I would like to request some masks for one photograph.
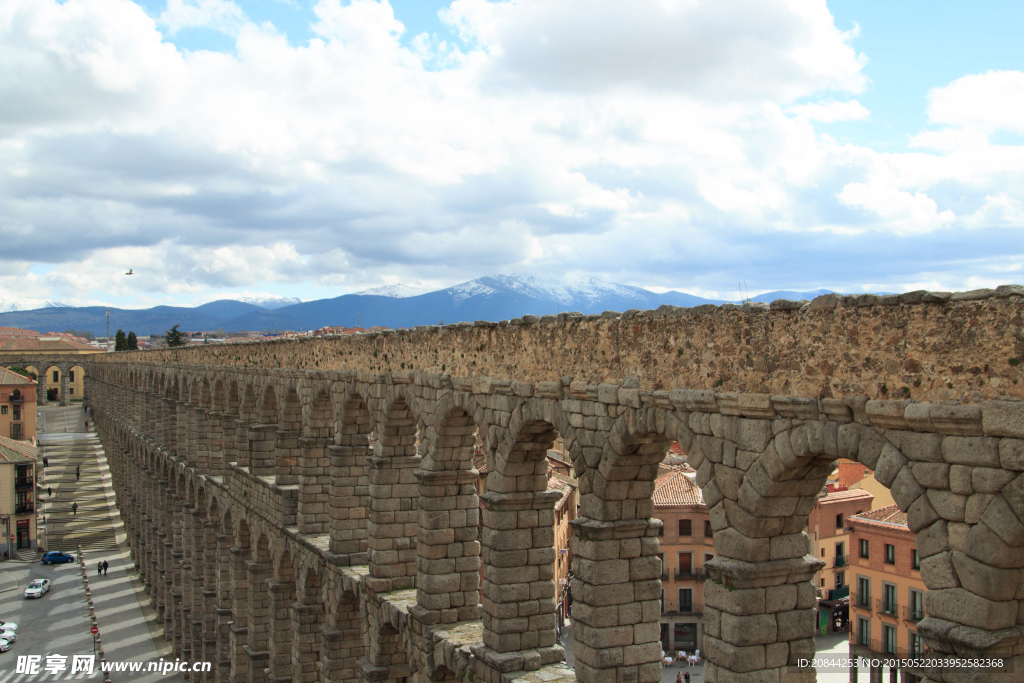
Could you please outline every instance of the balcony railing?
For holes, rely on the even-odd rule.
[[[922,649],[908,649],[901,647],[888,647],[887,644],[875,639],[869,639],[866,645],[861,639],[861,633],[853,633],[854,638],[851,642],[851,654],[863,656],[868,655],[890,655],[900,657],[919,657],[928,656],[931,651],[926,648],[922,645]],[[940,653],[936,653],[936,656],[943,657],[949,657],[950,655]]]
[[[847,566],[848,561],[846,555],[836,555],[834,562],[833,567],[843,567]]]
[[[692,603],[666,603],[667,610],[662,611],[664,614],[673,615],[688,615],[692,614],[699,615],[703,613],[703,603],[694,602]]]
[[[851,604],[855,607],[871,611],[872,607],[870,599],[870,596],[863,596],[859,593],[851,593]]]
[[[15,514],[20,514],[29,513],[34,511],[34,503],[32,502],[21,504],[15,504]]]
[[[905,606],[903,609],[904,620],[910,622],[915,623],[922,620],[924,617],[924,611],[922,606]]]
[[[707,572],[702,570],[696,571],[676,571],[673,577],[677,580],[693,580],[702,581],[708,578]]]
[[[877,600],[877,610],[880,615],[895,617],[898,615],[898,606],[896,601],[889,600],[882,598]]]
[[[9,403],[14,404],[24,404],[24,395],[16,395],[12,394],[9,398]]]
[[[15,477],[15,484],[17,489],[31,489],[34,485],[34,481],[32,477]]]

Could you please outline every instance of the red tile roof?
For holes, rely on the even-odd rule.
[[[40,337],[0,337],[0,352],[41,351],[61,352],[84,351],[94,353],[100,353],[104,351],[88,344],[80,343],[67,338],[47,337]]]
[[[704,501],[700,489],[688,474],[692,472],[693,468],[686,465],[661,465],[661,473],[656,480],[653,496],[655,507],[664,506],[704,506]]]
[[[36,461],[37,447],[28,441],[19,441],[0,436],[0,464],[9,463],[24,463]]]
[[[28,378],[4,368],[0,368],[0,385],[17,385],[36,384],[36,382]]]
[[[869,492],[861,489],[849,489],[851,490],[834,491],[827,494],[819,499],[819,503],[824,503],[847,502],[851,500],[862,499],[873,499],[873,495]]]
[[[897,505],[894,504],[848,517],[847,521],[851,523],[855,523],[877,528],[894,529],[903,528],[909,532],[906,513],[900,511]]]

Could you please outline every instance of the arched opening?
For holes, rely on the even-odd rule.
[[[328,586],[328,604],[327,628],[322,629],[321,654],[321,674],[323,680],[332,683],[356,680],[359,673],[357,662],[368,654],[366,646],[366,620],[361,618],[358,597],[350,591],[342,591],[339,586],[333,590]]]
[[[488,455],[487,492],[480,497],[484,503],[481,541],[484,566],[482,613],[484,646],[483,657],[507,661],[511,655],[518,670],[535,668],[562,660],[562,648],[556,648],[555,585],[553,579],[554,549],[554,505],[562,496],[562,491],[548,490],[547,453],[558,435],[554,425],[536,413],[541,406],[526,405],[512,414],[514,429],[510,431],[508,440],[491,449]],[[526,651],[534,651],[539,656],[524,657]]]
[[[307,567],[302,577],[298,598],[291,612],[292,623],[291,628],[295,635],[292,655],[293,667],[291,673],[293,683],[314,683],[320,679],[322,628],[324,621],[324,604],[321,593],[322,589],[317,572],[313,567]]]
[[[302,407],[295,387],[291,387],[286,391],[284,404],[277,432],[276,452],[277,456],[276,468],[277,484],[282,485],[289,485],[298,484],[301,472],[299,439],[302,433]]]

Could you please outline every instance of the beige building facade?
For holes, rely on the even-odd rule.
[[[19,441],[32,441],[36,436],[36,397],[37,383],[13,371],[0,367],[0,436]]]
[[[4,559],[12,558],[17,550],[35,549],[37,544],[36,513],[36,446],[27,442],[0,437],[0,529],[4,534],[0,547]]]

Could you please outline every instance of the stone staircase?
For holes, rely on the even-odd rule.
[[[46,550],[59,550],[73,554],[81,544],[83,550],[117,550],[115,531],[111,521],[110,506],[103,480],[109,475],[101,444],[94,433],[71,433],[40,437],[49,465],[45,469],[41,497],[41,507],[46,528]],[[53,496],[47,496],[47,487],[52,488]],[[80,477],[76,477],[76,467],[80,469]],[[75,502],[78,506],[76,512],[72,509]]]

